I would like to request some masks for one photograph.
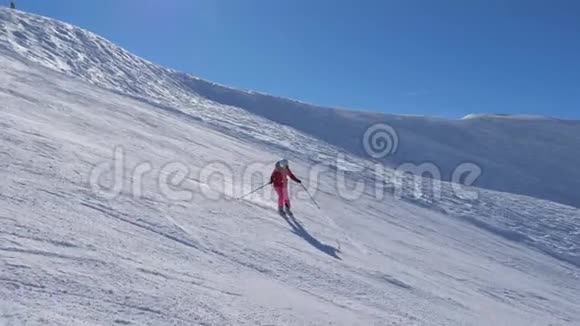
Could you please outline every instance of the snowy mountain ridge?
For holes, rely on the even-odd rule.
[[[352,154],[366,156],[359,140],[369,126],[378,123],[387,123],[395,129],[404,146],[388,159],[390,164],[397,165],[408,162],[433,162],[439,166],[447,180],[456,166],[466,161],[477,163],[485,172],[475,185],[480,187],[540,198],[580,207],[580,197],[568,190],[580,188],[580,140],[580,121],[532,118],[528,116],[508,116],[495,114],[473,115],[469,119],[451,120],[391,115],[325,108],[254,92],[237,90],[203,80],[193,76],[155,65],[128,52],[93,33],[78,29],[68,24],[38,16],[3,10],[0,14],[1,48],[49,68],[125,94],[169,104],[188,114],[192,114],[191,107],[209,101],[239,108],[301,131],[323,140]],[[320,129],[318,121],[324,121],[329,128]],[[504,119],[482,119],[500,116]]]
[[[541,115],[517,114],[512,114],[490,113],[472,113],[474,114],[469,114],[463,117],[464,120],[471,119],[502,119],[525,120],[564,120],[562,119],[558,119],[553,117]]]
[[[475,185],[480,187],[540,198],[580,207],[580,197],[568,190],[580,188],[580,140],[580,121],[532,118],[528,116],[482,115],[472,115],[470,119],[451,120],[391,115],[325,108],[254,92],[237,90],[203,80],[193,76],[155,65],[132,54],[92,33],[78,29],[68,24],[38,16],[3,10],[0,14],[1,48],[33,62],[121,93],[170,105],[188,114],[193,114],[191,107],[209,101],[239,108],[301,131],[323,140],[352,154],[366,156],[359,140],[369,126],[378,123],[387,123],[395,129],[404,146],[389,158],[389,164],[396,165],[408,162],[433,162],[440,167],[447,180],[457,165],[467,161],[477,163],[485,172]],[[324,121],[329,128],[319,128],[319,121]],[[482,119],[487,116],[503,119]]]
[[[513,121],[453,121],[326,109],[256,93],[230,89],[154,65],[134,56],[91,33],[60,22],[20,12],[0,9],[0,178],[7,181],[0,186],[0,258],[4,264],[0,271],[0,318],[16,324],[103,324],[316,325],[320,324],[513,325],[576,324],[579,320],[580,214],[578,208],[521,195],[475,188],[477,198],[459,197],[452,184],[442,180],[431,185],[441,187],[441,197],[413,196],[414,183],[402,184],[395,176],[398,163],[423,161],[431,155],[444,172],[465,160],[480,163],[484,173],[499,178],[509,175],[502,186],[519,193],[532,192],[542,198],[555,188],[558,200],[574,202],[575,173],[577,122]],[[227,162],[235,175],[242,175],[245,167],[257,162],[272,162],[280,156],[290,157],[295,171],[306,179],[311,166],[322,161],[333,168],[321,175],[316,198],[324,209],[318,212],[307,198],[295,198],[295,213],[301,223],[290,225],[278,217],[264,193],[241,202],[227,200],[236,194],[201,177],[211,163]],[[95,167],[111,158],[114,145],[124,148],[130,170],[136,163],[149,162],[156,172],[169,162],[186,162],[192,176],[180,186],[193,190],[211,189],[226,196],[216,201],[199,195],[181,203],[160,196],[155,179],[145,179],[142,197],[134,198],[129,187],[113,200],[97,197],[87,184],[87,177]],[[392,182],[383,185],[388,196],[378,201],[374,196],[375,161],[366,158],[360,142],[365,129],[376,122],[386,122],[397,131],[401,144],[384,172]],[[354,201],[343,199],[335,184],[338,172],[345,172],[348,181],[366,184],[365,192]],[[515,156],[482,161],[483,151],[470,151],[470,147],[490,150],[502,146],[500,139],[508,136]],[[530,144],[524,132],[537,131],[543,138],[525,150],[541,161],[521,167],[519,144]],[[552,152],[556,154],[554,168],[563,178],[529,173],[543,166]],[[538,192],[531,178],[551,181],[544,192]],[[401,199],[390,195],[402,186]],[[560,137],[566,142],[550,150]],[[431,184],[429,179],[417,178],[415,182]],[[323,123],[333,128],[316,129]],[[502,147],[501,156],[510,154]],[[66,303],[55,307],[54,301]]]

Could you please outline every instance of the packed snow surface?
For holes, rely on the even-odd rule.
[[[580,325],[580,198],[577,191],[580,181],[580,122],[526,117],[508,119],[485,115],[455,121],[328,109],[258,93],[232,89],[152,64],[85,30],[57,21],[13,10],[0,9],[0,278],[0,325]],[[277,214],[271,188],[240,200],[234,199],[264,182],[255,171],[267,178],[275,160],[287,156],[295,173],[304,180],[321,207],[319,211],[297,184],[291,184],[295,219],[285,220]],[[366,128],[380,122],[392,127],[398,139],[397,150],[384,160],[370,159],[361,143]],[[397,168],[406,163],[431,162],[441,168],[441,182],[419,177],[409,182],[397,176]],[[474,187],[460,188],[449,182],[454,166],[470,161],[484,172]],[[413,192],[417,185],[440,191],[438,196]],[[356,184],[365,186],[356,198],[350,198]]]

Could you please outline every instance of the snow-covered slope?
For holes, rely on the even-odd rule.
[[[385,119],[400,132],[399,155],[415,155],[423,149],[471,159],[465,140],[452,149],[455,137],[449,130],[479,130],[483,143],[496,141],[496,133],[511,133],[517,124],[504,125],[498,117],[477,117],[466,122],[380,115],[317,108],[286,100],[226,88],[150,64],[81,29],[41,17],[0,9],[0,179],[0,321],[0,325],[345,325],[574,325],[580,323],[580,212],[576,208],[530,197],[480,189],[477,198],[458,196],[451,183],[441,182],[441,197],[412,196],[412,184],[401,184],[402,193],[394,197],[399,180],[385,186],[388,194],[377,200],[374,190],[374,163],[356,155],[364,125]],[[230,199],[261,181],[241,178],[251,167],[268,171],[273,161],[282,155],[292,158],[293,169],[309,183],[323,209],[318,211],[296,187],[294,205],[297,222],[286,222],[275,213],[269,191],[262,192],[243,201]],[[123,152],[122,171],[114,180],[122,181],[118,196],[112,198],[91,188],[91,174],[112,159],[115,148]],[[365,181],[366,191],[355,200],[348,200],[336,184],[343,171],[348,184]],[[574,136],[576,132],[561,121],[553,126],[538,120],[542,135]],[[315,163],[343,156],[317,179],[312,173]],[[168,168],[183,167],[188,173],[184,182],[172,182],[176,171]],[[525,168],[516,186],[530,181],[531,162]],[[518,167],[504,167],[495,161],[504,178]],[[175,198],[177,189],[191,191],[192,197]],[[547,138],[536,141],[537,148],[558,142]],[[134,167],[151,168],[140,179]],[[229,178],[211,178],[211,172],[225,173]],[[485,174],[497,171],[483,164]],[[515,146],[526,140],[509,138]],[[568,168],[568,162],[557,166],[561,172]],[[394,177],[394,171],[386,168],[384,175]],[[290,119],[302,113],[305,119]],[[102,182],[112,181],[108,173]],[[564,184],[563,193],[572,193]],[[474,123],[469,129],[461,123]]]

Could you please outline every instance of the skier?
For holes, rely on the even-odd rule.
[[[272,184],[278,196],[278,210],[281,215],[285,215],[285,213],[292,215],[290,208],[290,201],[288,193],[288,176],[294,181],[298,183],[302,183],[302,181],[295,176],[290,170],[288,160],[282,159],[276,163],[275,167],[270,179],[270,184]],[[286,208],[286,212],[284,211],[284,207]]]
[[[10,8],[12,9],[16,9],[16,6],[14,1],[11,1],[10,4]]]

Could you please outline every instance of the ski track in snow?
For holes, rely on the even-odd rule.
[[[373,163],[299,131],[234,106],[222,105],[187,91],[182,74],[159,67],[134,56],[95,35],[69,25],[26,14],[0,9],[0,179],[0,325],[461,325],[574,325],[580,323],[580,252],[579,209],[530,197],[474,188],[479,194],[477,201],[456,198],[449,184],[442,182],[442,200],[416,199],[406,191],[401,201],[389,195],[379,202],[369,194],[354,202],[342,201],[336,193],[332,171],[322,175],[316,198],[324,209],[319,212],[307,199],[293,200],[297,223],[289,223],[277,215],[265,191],[241,201],[232,200],[233,193],[213,201],[201,195],[202,189],[225,192],[211,184],[201,184],[196,174],[210,162],[227,162],[238,175],[251,162],[271,162],[283,155],[291,158],[296,173],[303,174],[313,164],[344,153],[349,163],[332,169],[350,169],[349,177],[371,183]],[[157,173],[167,162],[185,162],[193,173],[182,186],[195,191],[192,201],[170,202],[159,193],[155,177],[145,178],[141,198],[132,197],[130,169],[140,162],[149,162]],[[111,161],[114,146],[123,146],[126,157],[123,193],[114,200],[96,195],[88,185],[90,171],[100,163]]]

